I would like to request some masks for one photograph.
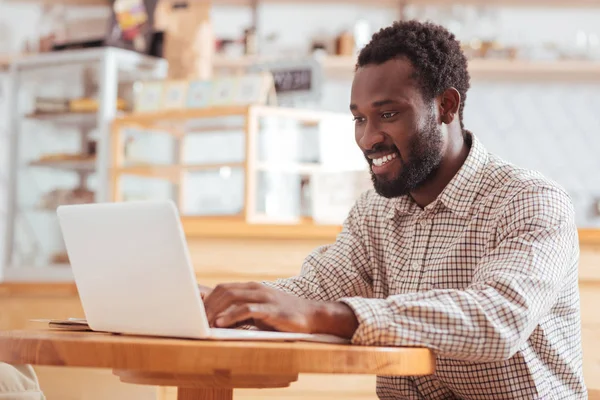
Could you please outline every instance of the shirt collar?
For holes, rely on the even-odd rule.
[[[488,154],[485,148],[475,135],[468,131],[465,131],[467,138],[471,143],[469,153],[465,161],[457,173],[448,184],[431,206],[440,201],[447,208],[458,215],[463,217],[467,216],[474,202],[480,183],[480,174],[488,160]],[[413,214],[418,211],[419,207],[409,195],[405,195],[397,198],[391,199],[393,205],[388,212],[387,217],[392,219],[397,213],[402,214]]]
[[[452,211],[461,216],[467,216],[475,200],[481,181],[481,173],[488,161],[488,153],[485,148],[475,135],[466,130],[467,139],[471,141],[471,147],[468,156],[460,169],[444,189],[438,198],[439,201]]]
[[[391,201],[393,206],[388,210],[387,215],[388,218],[393,218],[397,213],[400,214],[406,215],[415,213],[418,209],[418,205],[414,201],[409,195],[406,195],[395,198],[392,198]]]

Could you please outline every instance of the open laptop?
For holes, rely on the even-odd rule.
[[[172,201],[134,201],[128,202],[59,206],[57,212],[67,251],[87,322],[91,330],[127,334],[198,339],[236,340],[307,341],[347,344],[348,340],[330,335],[291,333],[238,329],[224,329],[210,328],[200,294],[177,208]]]

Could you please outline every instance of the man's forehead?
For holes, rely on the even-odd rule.
[[[395,58],[379,64],[375,63],[368,64],[358,68],[355,74],[355,78],[358,77],[365,79],[375,80],[396,78],[400,80],[409,80],[413,78],[415,72],[412,64],[405,56],[400,58]]]
[[[416,83],[414,79],[414,70],[410,62],[402,59],[394,59],[381,64],[369,64],[363,67],[358,68],[355,74],[352,85],[351,96],[353,100],[352,103],[356,101],[367,101],[371,102],[375,98],[388,98],[409,96],[416,87]]]

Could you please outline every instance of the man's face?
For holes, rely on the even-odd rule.
[[[421,91],[413,77],[413,67],[409,61],[402,59],[395,59],[379,65],[368,65],[357,70],[352,87],[350,108],[355,118],[355,137],[371,168],[371,174],[375,190],[381,195],[389,198],[405,195],[421,186],[434,173],[441,162],[445,141],[437,115],[435,101],[424,101]]]

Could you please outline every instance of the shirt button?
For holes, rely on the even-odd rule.
[[[428,222],[428,220],[424,219],[420,221],[420,225],[423,227],[427,226]]]
[[[420,266],[418,262],[412,262],[411,266],[413,270],[417,271],[420,270]]]

